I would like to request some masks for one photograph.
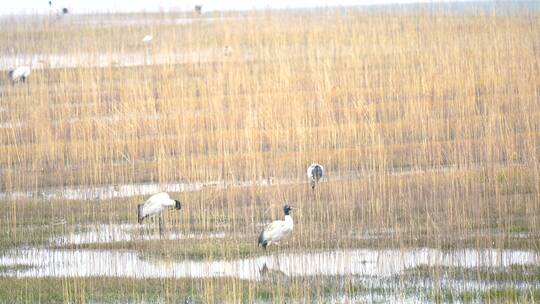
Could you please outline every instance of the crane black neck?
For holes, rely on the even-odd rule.
[[[284,210],[284,212],[285,216],[286,216],[290,215],[291,207],[287,206],[285,206],[283,210]]]

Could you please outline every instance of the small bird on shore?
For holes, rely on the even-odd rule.
[[[324,174],[324,169],[322,165],[316,163],[312,163],[308,168],[307,171],[307,175],[312,189],[314,189],[316,185],[323,176]]]
[[[167,209],[172,208],[179,210],[181,209],[181,203],[179,200],[175,200],[171,199],[168,193],[162,192],[152,195],[144,204],[140,204],[137,206],[138,222],[140,224],[142,224],[144,219],[151,216],[155,215],[159,215],[159,223],[160,235],[163,236],[163,221],[162,212]]]
[[[285,216],[284,220],[278,220],[274,221],[266,226],[261,232],[258,239],[258,246],[262,246],[264,250],[269,245],[273,243],[279,244],[280,241],[288,237],[293,230],[294,226],[293,220],[290,213],[293,208],[289,205],[285,205],[283,209]]]
[[[16,82],[20,81],[25,82],[28,77],[29,77],[31,70],[29,66],[21,66],[14,69],[10,70],[9,69],[8,75],[12,82]]]

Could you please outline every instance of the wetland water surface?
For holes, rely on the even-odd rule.
[[[142,240],[156,240],[160,239],[159,234],[151,232],[153,224],[146,225],[144,231],[141,231],[141,225],[127,224],[102,224],[100,225],[92,225],[84,227],[79,227],[78,231],[72,232],[63,236],[52,238],[49,243],[57,246],[83,244],[103,243],[124,242]],[[174,231],[167,231],[163,238],[167,240],[192,239],[221,239],[228,236],[225,232],[195,232],[185,233]]]
[[[152,194],[163,191],[168,192],[189,192],[200,191],[206,188],[225,189],[231,187],[245,187],[260,186],[287,185],[303,183],[307,183],[306,179],[302,178],[281,178],[265,177],[257,180],[237,181],[226,181],[222,180],[208,181],[180,182],[163,184],[153,183],[139,183],[115,185],[92,186],[52,187],[34,190],[7,192],[0,192],[0,199],[11,199],[31,197],[39,197],[51,200],[57,199],[76,200],[104,200],[108,199],[129,197]],[[396,176],[422,174],[429,172],[447,172],[460,170],[460,168],[452,166],[442,166],[434,168],[422,169],[410,168],[389,170],[386,174]],[[347,172],[343,172],[337,175],[330,172],[323,178],[323,182],[328,181],[351,180],[373,176],[376,172],[364,170],[359,172],[353,171]],[[480,170],[480,166],[474,166],[467,169],[474,170]]]
[[[377,250],[367,249],[358,249],[304,252],[286,252],[241,259],[205,261],[185,260],[179,261],[163,259],[159,260],[146,260],[138,253],[133,251],[113,250],[76,250],[32,248],[12,250],[0,257],[0,266],[13,267],[21,270],[6,271],[1,275],[16,277],[87,277],[100,276],[142,278],[195,278],[234,277],[250,280],[260,280],[264,265],[272,273],[285,277],[310,276],[343,276],[352,275],[370,277],[390,277],[419,266],[440,266],[469,268],[480,267],[506,267],[514,265],[540,265],[540,258],[537,252],[530,251],[486,249],[482,250],[466,249],[447,251],[428,248],[413,248],[400,250],[392,249]],[[15,266],[31,266],[19,268]]]

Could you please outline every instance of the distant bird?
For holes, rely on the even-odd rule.
[[[141,224],[145,218],[155,215],[159,215],[159,223],[160,235],[163,236],[163,221],[162,214],[163,210],[175,207],[176,211],[181,209],[181,205],[180,201],[171,199],[168,193],[163,192],[154,195],[149,198],[144,204],[139,204],[137,207],[138,219],[138,223]]]
[[[274,243],[279,244],[280,241],[288,237],[292,231],[294,227],[293,220],[289,213],[293,208],[286,204],[283,209],[284,210],[285,218],[284,220],[278,220],[274,221],[266,226],[261,232],[258,239],[258,246],[262,245],[265,250],[268,245]]]
[[[229,56],[232,54],[233,50],[231,46],[228,45],[224,47],[223,50],[223,54],[228,57]]]
[[[10,70],[9,70],[8,74],[11,81],[15,82],[20,81],[25,82],[28,77],[29,76],[31,71],[30,67],[26,66],[21,66],[14,69]]]
[[[198,15],[202,15],[202,5],[195,5],[194,9],[196,14]]]
[[[316,163],[312,163],[308,168],[307,171],[307,175],[312,189],[314,189],[316,185],[323,176],[324,172],[324,169],[322,165]]]
[[[148,43],[152,41],[153,37],[152,35],[147,35],[141,40],[145,43]]]
[[[56,15],[60,17],[69,13],[69,9],[65,7],[63,7],[63,8],[56,12]],[[49,8],[52,9],[52,5],[53,5],[52,1],[48,1]]]

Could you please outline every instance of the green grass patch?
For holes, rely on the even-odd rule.
[[[532,289],[503,288],[495,288],[480,293],[480,296],[483,302],[494,302],[498,303],[502,302],[507,303],[537,303],[540,299],[540,289],[536,288]]]

